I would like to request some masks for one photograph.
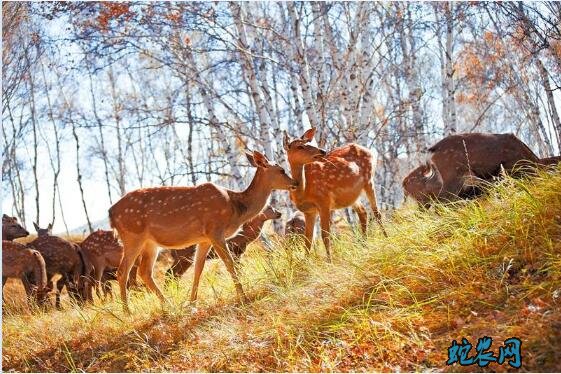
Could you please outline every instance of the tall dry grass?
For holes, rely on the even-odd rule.
[[[554,173],[542,173],[534,179],[522,181],[507,178],[490,190],[486,198],[475,201],[441,205],[426,213],[407,206],[395,212],[387,224],[389,238],[382,237],[374,225],[367,238],[352,230],[342,230],[333,237],[334,261],[327,264],[321,244],[309,257],[298,243],[277,238],[270,252],[254,244],[242,260],[241,277],[252,302],[242,306],[236,299],[232,281],[218,261],[207,261],[197,305],[188,305],[188,295],[192,274],[167,286],[165,292],[171,303],[163,311],[154,295],[134,291],[132,299],[132,317],[122,313],[119,301],[109,301],[82,309],[67,303],[64,311],[27,311],[6,305],[3,311],[3,370],[28,371],[365,371],[479,370],[475,367],[445,366],[447,349],[453,339],[465,337],[474,344],[484,335],[494,338],[492,349],[496,352],[503,340],[515,336],[523,341],[522,371],[560,371],[558,353],[561,346],[561,168]],[[493,364],[487,370],[505,371],[510,367]]]

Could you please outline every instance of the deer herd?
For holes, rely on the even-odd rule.
[[[314,240],[314,228],[318,215],[327,259],[331,262],[331,217],[334,210],[350,207],[357,213],[363,235],[367,232],[368,212],[358,199],[364,191],[373,215],[383,235],[387,236],[377,204],[373,180],[375,165],[371,150],[357,144],[350,144],[327,151],[312,145],[315,132],[313,128],[293,140],[285,133],[283,143],[291,173],[290,177],[282,167],[271,162],[260,152],[245,153],[249,164],[256,169],[253,179],[244,191],[235,191],[210,183],[189,187],[165,187],[143,188],[129,192],[109,209],[109,222],[114,231],[96,230],[78,244],[51,234],[52,226],[43,229],[34,223],[38,235],[33,241],[23,244],[13,240],[28,236],[29,232],[14,218],[4,214],[2,220],[2,265],[3,287],[8,277],[21,279],[28,297],[39,305],[47,305],[50,292],[54,290],[53,279],[57,274],[55,306],[60,309],[60,295],[65,286],[69,295],[79,303],[94,302],[93,289],[99,298],[112,297],[110,280],[118,280],[123,308],[129,312],[127,289],[138,286],[137,273],[147,289],[165,303],[165,297],[154,279],[153,272],[160,248],[170,249],[174,262],[166,273],[167,279],[180,277],[194,264],[194,275],[190,299],[195,302],[201,274],[207,258],[220,258],[229,272],[240,300],[248,300],[239,278],[239,260],[249,244],[258,238],[266,221],[280,218],[281,214],[267,202],[273,190],[287,190],[297,211],[287,222],[284,234],[302,237],[308,253]],[[520,174],[519,165],[541,167],[561,162],[561,157],[539,159],[525,144],[512,134],[493,134],[472,133],[448,136],[428,149],[428,159],[403,179],[404,194],[413,198],[424,208],[429,208],[433,202],[475,197],[483,193],[482,182],[491,181],[505,172],[514,175]]]

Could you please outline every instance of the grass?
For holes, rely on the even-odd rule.
[[[341,230],[333,237],[334,263],[326,263],[323,247],[317,243],[315,251],[308,257],[298,243],[275,239],[272,252],[253,244],[242,260],[241,277],[251,302],[243,306],[236,300],[233,284],[219,261],[207,261],[196,306],[187,303],[192,272],[164,291],[171,303],[163,311],[154,295],[136,291],[132,298],[132,317],[123,313],[116,300],[81,309],[67,303],[63,311],[29,311],[16,300],[8,300],[3,310],[3,369],[7,371],[315,371],[452,371],[483,370],[476,367],[446,366],[447,349],[453,339],[467,338],[473,345],[484,335],[494,338],[492,349],[495,353],[505,339],[515,336],[522,340],[522,371],[561,371],[558,354],[561,344],[561,169],[526,181],[505,179],[483,199],[439,206],[426,213],[406,206],[395,212],[385,225],[390,238],[383,238],[373,224],[367,239],[350,230]],[[485,370],[506,371],[511,367],[492,364]],[[166,265],[159,265],[160,277]],[[17,291],[13,285],[5,293]]]

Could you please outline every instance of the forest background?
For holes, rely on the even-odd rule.
[[[2,4],[2,176],[3,212],[19,217],[28,228],[33,220],[43,226],[54,221],[54,232],[88,231],[106,225],[107,209],[129,190],[156,185],[193,185],[210,181],[239,190],[248,184],[252,174],[243,154],[246,149],[261,150],[271,159],[286,167],[282,141],[283,130],[296,137],[311,126],[317,127],[317,143],[328,150],[353,141],[376,151],[378,165],[375,179],[379,203],[384,211],[398,207],[402,201],[401,179],[425,158],[424,150],[444,135],[462,132],[513,132],[542,157],[559,154],[561,143],[561,122],[559,116],[561,77],[561,2],[464,3],[366,2],[228,2],[42,3],[8,2]],[[286,192],[273,194],[274,204],[287,213],[291,208]]]

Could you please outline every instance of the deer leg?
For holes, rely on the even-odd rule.
[[[195,254],[195,258],[194,277],[192,288],[190,301],[193,302],[197,299],[197,293],[200,276],[204,267],[207,255],[211,245],[210,243],[199,243]]]
[[[330,236],[331,216],[331,212],[328,208],[320,209],[320,219],[322,239],[326,250],[327,258],[328,262],[331,262],[330,245]]]
[[[101,290],[101,280],[105,269],[104,266],[96,266],[94,270],[95,270],[94,281],[96,294],[99,299],[105,301],[105,297],[102,297]]]
[[[60,303],[60,297],[62,290],[67,282],[66,275],[64,275],[59,279],[58,279],[56,284],[55,301],[55,305],[56,309],[60,310],[62,309]]]
[[[235,287],[239,297],[242,302],[247,302],[248,300],[244,292],[240,282],[232,256],[229,250],[226,242],[223,236],[221,238],[212,238],[212,245],[214,250],[222,260],[224,263],[233,280]]]
[[[127,285],[130,271],[136,259],[139,255],[142,249],[142,244],[140,240],[134,240],[128,239],[125,241],[122,236],[123,245],[124,243],[123,257],[117,271],[117,278],[119,283],[122,303],[123,303],[123,307],[126,312],[131,313],[128,305],[127,289]]]
[[[102,290],[105,300],[108,296],[113,300],[112,286],[111,285],[109,273],[106,268],[103,274],[101,282]]]
[[[140,285],[137,279],[137,276],[138,268],[140,264],[141,256],[139,256],[134,264],[131,269],[129,276],[129,280],[127,286],[128,288],[132,288],[139,289]]]
[[[354,211],[355,211],[359,218],[362,233],[366,236],[367,224],[367,215],[366,210],[362,204],[358,203],[357,203],[352,206]]]
[[[371,183],[370,183],[366,185],[364,189],[365,191],[375,218],[381,229],[384,236],[387,237],[387,234],[382,223],[382,217],[378,209],[378,207],[375,192],[373,187]]]
[[[314,212],[310,212],[304,213],[305,219],[305,241],[306,251],[309,253],[310,250],[313,242],[314,230],[317,213],[316,211],[312,211]]]
[[[142,252],[142,256],[139,268],[139,274],[141,278],[147,287],[149,291],[153,292],[160,300],[162,304],[166,301],[164,295],[156,284],[153,278],[153,268],[157,258],[158,250],[156,246],[152,244],[147,244]]]

